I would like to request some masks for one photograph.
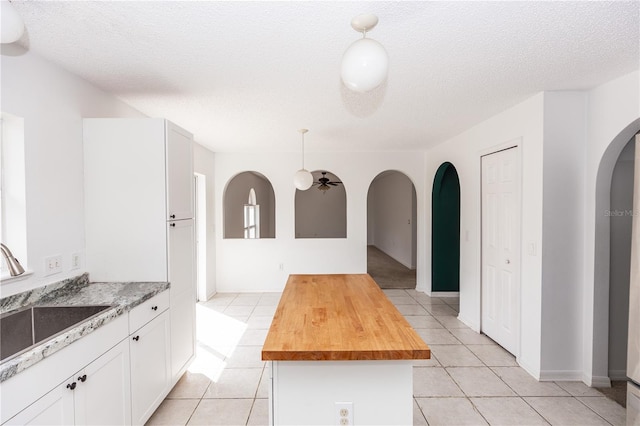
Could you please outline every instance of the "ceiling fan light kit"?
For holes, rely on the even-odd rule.
[[[294,183],[295,187],[299,190],[304,191],[308,189],[312,186],[313,182],[313,176],[309,171],[304,168],[304,136],[308,131],[308,129],[300,129],[299,131],[302,136],[302,168],[295,173],[294,178]]]
[[[0,42],[3,44],[13,43],[21,38],[24,32],[24,22],[9,0],[1,0],[1,6],[0,13],[1,23]]]
[[[387,76],[388,68],[388,56],[386,51],[380,43],[370,38],[366,38],[366,33],[374,28],[378,22],[377,16],[372,14],[364,14],[353,18],[351,22],[353,29],[363,34],[363,38],[352,43],[345,52],[342,59],[341,74],[342,80],[346,87],[356,92],[367,92],[377,87],[384,82]]]

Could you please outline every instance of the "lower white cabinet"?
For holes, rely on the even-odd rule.
[[[10,425],[69,425],[73,424],[84,425],[131,425],[131,417],[129,377],[129,346],[128,341],[124,340],[15,416],[6,423]]]
[[[170,322],[169,311],[167,310],[131,334],[129,341],[131,362],[131,408],[133,424],[144,424],[160,404],[168,392],[170,383]]]
[[[185,370],[195,355],[195,296],[194,292],[186,291],[181,294],[171,294],[171,368],[173,381],[176,382]]]

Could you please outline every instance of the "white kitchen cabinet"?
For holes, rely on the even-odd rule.
[[[184,372],[195,355],[195,294],[192,292],[183,292],[172,297],[171,310],[171,365],[172,377],[176,382]]]
[[[25,409],[9,420],[8,425],[130,425],[131,421],[129,362],[129,347],[127,339],[117,345]]]
[[[167,220],[191,220],[193,216],[193,166],[192,161],[193,143],[191,134],[164,119],[148,119],[92,118],[83,120],[86,243],[86,266],[94,281],[170,281],[167,245]]]
[[[181,220],[179,221],[172,221],[167,224],[168,230],[168,249],[170,292],[172,297],[185,292],[195,293],[195,279],[194,262],[195,256],[194,252],[195,248],[194,220]],[[195,309],[195,298],[193,304]]]
[[[138,330],[134,331],[130,337],[131,375],[131,407],[133,424],[144,424],[158,407],[169,391],[171,377],[170,372],[170,355],[169,338],[170,332],[169,311],[165,311]]]

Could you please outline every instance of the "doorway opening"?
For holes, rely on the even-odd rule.
[[[432,193],[432,229],[431,290],[433,296],[448,296],[459,293],[460,265],[460,188],[458,175],[454,166],[449,162],[445,162],[438,169],[434,179]]]
[[[378,174],[370,184],[367,197],[367,271],[382,289],[415,289],[416,285],[417,208],[416,193],[413,183],[404,173],[390,170]]]
[[[195,172],[194,177],[194,195],[195,204],[194,208],[195,216],[195,254],[196,263],[195,268],[196,272],[197,294],[197,301],[207,301],[207,255],[206,244],[207,240],[206,235],[206,176]]]

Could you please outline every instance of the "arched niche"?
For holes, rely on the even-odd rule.
[[[223,200],[224,238],[275,238],[275,197],[273,188],[269,180],[262,174],[252,171],[245,171],[234,176],[227,184],[224,194]]]
[[[417,247],[417,201],[415,187],[410,179],[404,173],[393,170],[387,170],[377,175],[370,184],[367,197],[367,271],[382,288],[416,288]]]
[[[312,187],[305,191],[296,190],[295,197],[295,238],[347,238],[347,214],[346,191],[344,185],[339,177],[329,171],[318,170],[312,172],[314,180]]]
[[[458,174],[452,163],[445,162],[437,170],[434,179],[432,191],[432,255],[431,264],[432,278],[432,292],[459,292],[460,264],[460,190]]]

